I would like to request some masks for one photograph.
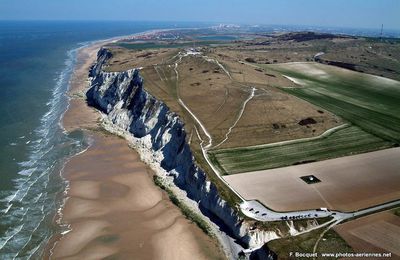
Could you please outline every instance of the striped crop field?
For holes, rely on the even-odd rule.
[[[287,63],[272,65],[258,65],[263,68],[276,71],[294,82],[292,87],[281,88],[281,90],[305,100],[317,106],[325,109],[339,116],[348,122],[348,126],[338,128],[317,138],[313,138],[294,140],[273,144],[209,151],[212,162],[220,169],[221,174],[232,174],[280,167],[316,161],[382,149],[399,145],[400,141],[400,82],[385,78],[356,72],[335,67],[316,63]]]
[[[327,110],[358,126],[365,131],[391,142],[400,143],[400,82],[393,80],[316,63],[289,63],[287,64],[272,65],[268,68],[276,70],[298,83],[299,87],[289,88],[281,88],[286,92]]]
[[[376,150],[391,147],[392,143],[386,141],[378,137],[368,133],[355,126],[349,126],[340,129],[328,135],[310,140],[306,139],[290,143],[281,143],[239,148],[213,151],[209,152],[211,159],[223,175],[240,173],[280,167],[332,158]]]

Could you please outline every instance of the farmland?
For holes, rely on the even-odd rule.
[[[172,48],[164,48],[128,49],[115,44],[107,47],[114,54],[105,67],[106,71],[121,71],[131,68],[140,67],[145,82],[144,87],[150,94],[162,101],[185,122],[185,130],[187,134],[187,140],[198,163],[209,173],[208,177],[216,184],[226,200],[233,204],[237,199],[225,184],[221,182],[204,158],[201,146],[211,141],[211,147],[219,149],[241,147],[248,145],[257,145],[294,139],[316,137],[328,129],[343,124],[341,120],[336,116],[307,102],[297,98],[269,85],[284,82],[291,84],[288,80],[278,74],[273,76],[256,70],[251,66],[245,66],[239,64],[241,68],[232,67],[224,62],[219,63],[218,57],[214,55],[213,49],[208,47],[201,47],[201,51],[195,54],[187,50]],[[309,117],[314,119],[316,123],[309,126],[298,124],[302,120]],[[248,82],[244,75],[249,75],[258,82]]]
[[[211,157],[218,165],[222,173],[226,174],[230,174],[274,168],[303,163],[307,160],[307,162],[337,157],[389,147],[391,144],[384,140],[368,133],[355,126],[346,126],[328,134],[317,138],[296,140],[295,142],[288,142],[266,145],[220,150],[211,152]]]
[[[319,138],[308,138],[297,140],[293,142],[279,142],[275,144],[252,146],[230,149],[215,150],[210,152],[213,161],[224,175],[279,167],[316,161],[386,148],[393,146],[397,146],[400,141],[400,107],[397,102],[400,98],[400,82],[393,80],[316,63],[287,63],[272,65],[257,65],[267,70],[272,70],[280,73],[292,81],[292,85],[280,88],[281,90],[305,100],[317,106],[325,109],[351,123],[350,127],[340,129],[328,135],[323,135]]]
[[[398,246],[400,242],[400,218],[390,211],[386,211],[364,217],[339,225],[334,228],[337,233],[345,239],[348,244],[352,246],[355,252],[367,252],[392,253],[392,258],[396,258],[400,257],[400,251]]]
[[[256,200],[270,209],[282,212],[324,208],[348,212],[362,209],[395,200],[399,198],[399,148],[386,149],[400,144],[400,86],[397,60],[399,45],[370,41],[353,37],[299,33],[264,35],[258,34],[238,38],[234,41],[215,44],[209,42],[226,40],[221,35],[203,36],[197,32],[190,35],[172,32],[179,36],[171,40],[160,38],[148,41],[140,39],[112,44],[107,47],[113,54],[105,67],[106,71],[122,71],[133,68],[140,68],[146,91],[162,102],[183,121],[187,142],[198,166],[206,172],[208,180],[215,184],[221,197],[233,208],[237,208],[243,201]],[[287,251],[293,251],[292,244],[301,244],[301,249],[311,249],[321,234],[319,230],[287,241],[287,245],[280,247],[281,240],[272,248],[282,255]],[[352,250],[331,230],[321,240],[316,252]],[[309,185],[301,179],[311,174],[319,181]],[[318,60],[314,57],[321,51],[325,53]],[[351,66],[349,71],[341,68],[343,64]],[[271,222],[261,222],[269,227]]]
[[[400,179],[399,175],[400,161],[400,147],[382,150],[305,164],[223,176],[230,186],[240,193],[247,200],[258,200],[269,208],[280,212],[313,209],[324,207],[346,212],[351,212],[398,199],[400,195]],[[308,184],[300,178],[311,174],[321,181],[314,184]]]
[[[146,90],[158,99],[162,101],[184,121],[187,140],[197,161],[209,174],[209,178],[216,179],[202,152],[202,147],[209,143],[206,153],[213,165],[219,169],[218,173],[227,175],[294,165],[323,160],[372,151],[396,146],[400,139],[400,112],[397,103],[400,97],[400,83],[394,80],[356,72],[313,62],[301,62],[265,64],[272,59],[281,62],[288,59],[284,54],[288,43],[282,43],[282,54],[278,51],[270,52],[270,45],[260,45],[257,40],[237,45],[213,46],[202,46],[197,54],[190,54],[178,48],[160,48],[152,43],[146,48],[125,48],[121,45],[108,46],[114,55],[105,69],[109,71],[119,71],[134,67],[141,67],[141,73],[144,78]],[[291,60],[306,60],[319,49],[317,42],[309,42],[315,47],[296,43],[297,48],[302,50],[302,57],[292,56]],[[340,39],[341,44],[354,41],[354,38]],[[226,190],[223,183],[219,183],[220,190]]]
[[[350,71],[325,65],[313,63],[290,63],[270,66],[270,68],[275,69],[292,79],[300,85],[299,87],[285,88],[281,88],[286,92],[308,101],[333,113],[349,121],[370,133],[392,142],[400,142],[400,108],[399,104],[400,96],[400,82],[380,77]]]

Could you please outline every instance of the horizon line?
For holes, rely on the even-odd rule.
[[[194,23],[203,24],[218,25],[222,24],[227,25],[231,25],[231,24],[243,26],[278,26],[309,27],[319,28],[334,29],[359,29],[376,30],[380,32],[382,24],[377,25],[377,27],[358,27],[342,25],[321,25],[299,24],[288,24],[270,23],[272,24],[264,23],[246,23],[240,22],[218,21],[187,21],[183,20],[179,21],[169,20],[122,20],[106,19],[102,20],[96,19],[1,19],[0,17],[0,22],[124,22],[147,23]],[[400,28],[387,27],[383,24],[384,31],[387,30],[400,32]]]

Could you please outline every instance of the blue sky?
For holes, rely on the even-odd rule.
[[[272,1],[264,0],[166,0],[35,0],[0,0],[0,20],[125,20],[148,21],[199,21],[233,23],[265,24],[310,25],[369,28],[377,28],[383,23],[386,28],[400,29],[400,0],[278,0]]]

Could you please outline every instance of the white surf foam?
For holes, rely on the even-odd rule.
[[[3,249],[7,247],[17,251],[15,257],[20,257],[20,252],[33,248],[33,251],[29,253],[30,257],[37,251],[40,246],[35,244],[30,245],[34,233],[46,236],[47,232],[38,232],[49,210],[54,209],[52,198],[47,197],[46,189],[52,188],[48,186],[50,179],[50,175],[60,163],[58,161],[69,154],[60,151],[69,145],[53,145],[56,143],[64,141],[77,147],[77,143],[72,142],[69,138],[63,135],[58,124],[60,118],[67,104],[67,100],[65,93],[68,88],[68,81],[72,71],[74,64],[76,49],[68,52],[65,67],[58,75],[55,86],[52,92],[51,99],[46,103],[48,110],[40,120],[40,126],[33,133],[28,141],[25,136],[20,136],[19,139],[25,139],[24,143],[28,146],[29,155],[27,160],[17,163],[20,168],[18,174],[20,177],[13,180],[15,189],[3,198],[0,201],[5,203],[5,208],[1,210],[0,222],[9,223],[8,231],[7,229],[0,239],[0,255],[4,254]],[[26,223],[30,228],[23,228]],[[49,238],[43,237],[43,243],[44,242]],[[27,222],[28,215],[29,211],[29,222]]]

